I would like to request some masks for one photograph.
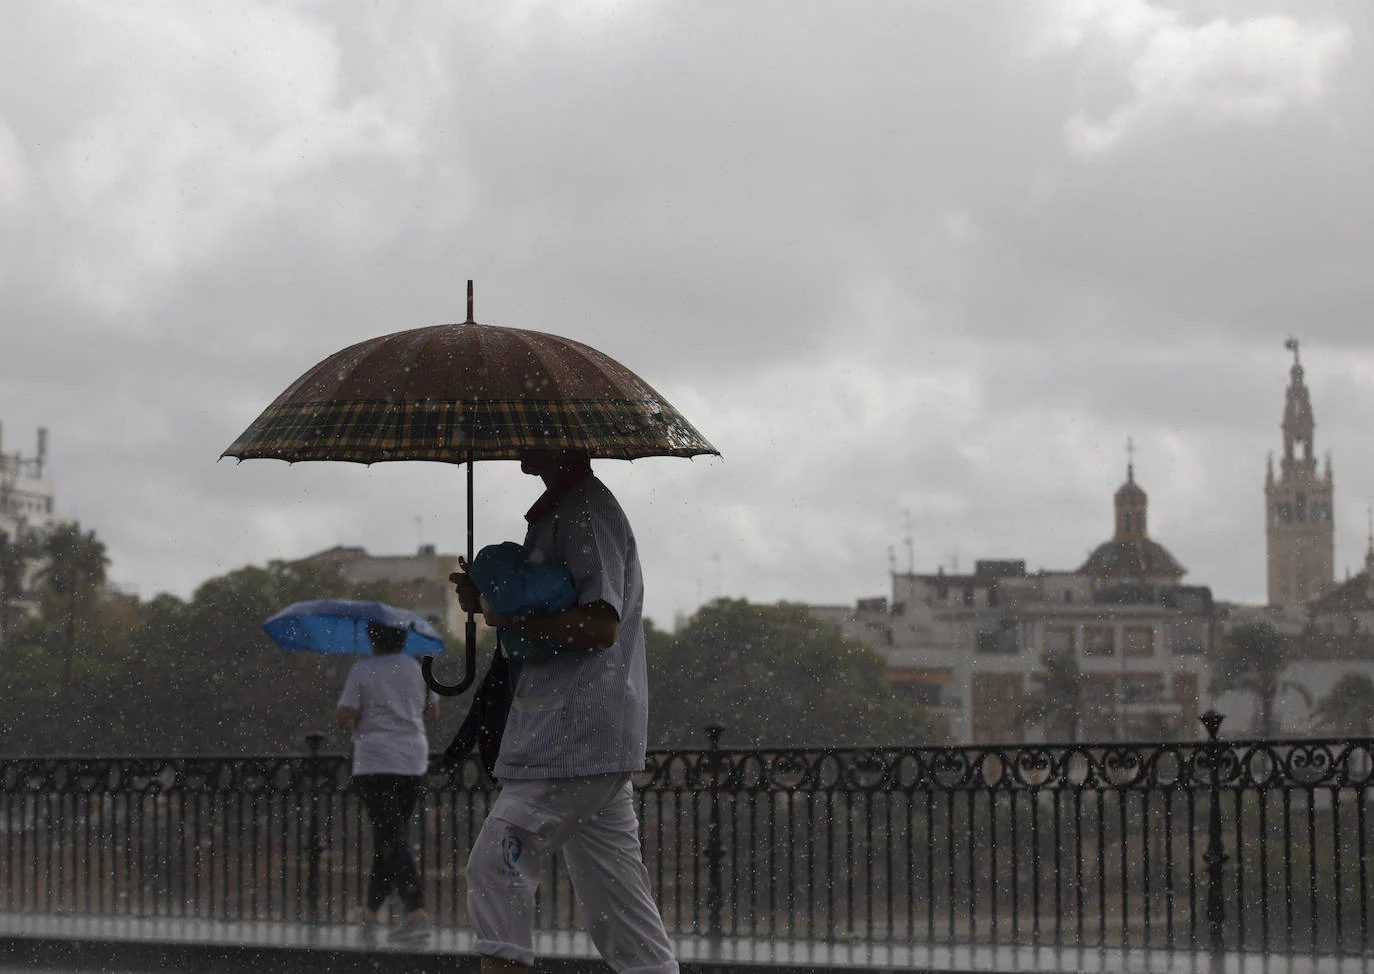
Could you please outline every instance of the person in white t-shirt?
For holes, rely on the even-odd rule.
[[[381,906],[394,890],[407,911],[398,932],[419,932],[426,927],[422,885],[408,842],[409,823],[427,770],[429,746],[425,725],[433,723],[438,717],[438,698],[424,684],[421,668],[413,658],[402,653],[407,634],[405,630],[370,622],[367,627],[374,654],[360,660],[351,668],[334,715],[339,726],[353,734],[352,781],[366,808],[373,832],[373,861],[361,919],[366,927],[376,923]]]
[[[614,971],[626,974],[678,974],[679,970],[643,861],[631,776],[645,768],[649,701],[643,613],[644,586],[635,536],[616,498],[594,474],[586,451],[528,450],[521,458],[521,472],[540,477],[546,489],[528,513],[524,552],[530,564],[560,566],[571,579],[577,603],[553,614],[520,619],[497,614],[464,569],[450,576],[465,611],[482,612],[488,625],[557,651],[541,659],[511,664],[513,692],[494,771],[503,786],[473,845],[467,866],[468,904],[482,974],[526,974],[533,964],[536,895],[545,862],[562,849],[580,914],[599,953]]]

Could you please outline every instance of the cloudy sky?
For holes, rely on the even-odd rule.
[[[1137,478],[1150,494],[1151,533],[1221,599],[1264,599],[1263,480],[1267,453],[1278,448],[1289,335],[1300,338],[1323,452],[1334,458],[1337,574],[1361,567],[1374,482],[1374,342],[1368,322],[1374,254],[1374,8],[1355,0],[959,2],[284,2],[46,2],[10,6],[0,38],[0,405],[5,450],[32,453],[36,426],[48,427],[59,509],[107,541],[114,579],[149,598],[243,566],[348,543],[397,554],[424,542],[458,552],[464,533],[462,469],[438,464],[351,465],[216,461],[221,451],[298,374],[339,348],[384,333],[464,318],[465,279],[475,278],[478,321],[559,333],[598,347],[645,377],[719,447],[724,458],[602,464],[640,535],[651,615],[664,625],[716,594],[838,603],[887,592],[890,549],[899,568],[970,567],[976,557],[1023,557],[1031,568],[1073,568],[1111,532],[1111,501],[1134,440]],[[477,468],[478,544],[517,538],[536,486],[507,463]]]

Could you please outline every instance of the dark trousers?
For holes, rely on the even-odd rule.
[[[423,895],[418,872],[408,844],[409,821],[417,801],[423,777],[419,776],[373,774],[353,776],[353,784],[362,800],[371,823],[373,843],[373,858],[366,899],[366,908],[372,911],[378,910],[394,888],[408,912],[423,907]]]

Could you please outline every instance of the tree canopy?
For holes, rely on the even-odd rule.
[[[18,626],[12,634],[10,677],[0,704],[4,751],[11,753],[243,753],[299,750],[305,732],[329,730],[328,719],[352,658],[281,652],[261,629],[261,622],[289,603],[322,597],[386,598],[386,585],[349,586],[335,569],[306,562],[275,561],[264,567],[247,567],[205,582],[187,601],[165,593],[145,602],[118,596],[76,603],[87,608],[73,619],[66,613],[67,597],[57,597],[52,612]],[[65,656],[69,622],[74,652]]]
[[[1356,736],[1374,736],[1374,680],[1362,673],[1351,672],[1342,675],[1331,688],[1318,702],[1313,714],[1315,727],[1336,734]]]
[[[1233,690],[1250,692],[1255,696],[1258,708],[1255,730],[1262,739],[1272,737],[1274,733],[1274,702],[1282,688],[1281,675],[1289,660],[1284,636],[1269,622],[1261,620],[1237,624],[1215,644],[1209,693],[1214,696]]]
[[[722,741],[729,746],[792,746],[938,744],[945,741],[930,713],[916,704],[894,699],[880,654],[812,615],[804,606],[792,604],[753,604],[743,600],[719,599],[701,607],[674,636],[654,631],[649,637],[650,743],[666,746],[703,746],[706,725],[717,724],[724,729]]]
[[[0,687],[0,752],[12,754],[232,754],[298,752],[307,732],[326,732],[328,749],[342,750],[347,741],[329,720],[353,657],[282,652],[262,630],[261,623],[289,603],[328,596],[388,600],[385,582],[351,587],[334,568],[315,563],[275,561],[265,566],[248,566],[202,583],[188,601],[165,593],[145,602],[116,594],[98,599],[67,586],[44,593],[44,616],[17,624],[11,634],[8,678]],[[944,743],[935,721],[918,705],[893,699],[882,656],[793,604],[763,605],[724,598],[701,608],[676,635],[646,626],[650,683],[650,746],[703,747],[706,724],[721,724],[727,746],[804,746]],[[429,730],[433,750],[443,750],[466,713],[470,694],[442,702],[440,723]],[[102,576],[103,544],[82,572],[52,571],[49,579],[85,579],[89,589]],[[492,653],[489,641],[477,650],[483,664]],[[462,641],[448,640],[456,656]]]

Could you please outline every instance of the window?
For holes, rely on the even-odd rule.
[[[1154,654],[1154,627],[1146,625],[1128,625],[1123,628],[1123,651],[1126,656],[1150,656]]]
[[[1018,652],[1018,647],[1015,628],[1005,627],[998,630],[984,630],[977,633],[977,652],[984,654],[1014,654]]]
[[[1206,622],[1201,619],[1181,619],[1173,622],[1171,628],[1171,652],[1176,655],[1200,655],[1205,651],[1207,628]]]
[[[1122,684],[1122,698],[1125,703],[1142,703],[1159,701],[1163,695],[1162,681],[1157,674],[1142,674],[1125,679]]]
[[[963,604],[970,607],[974,605],[974,590],[972,586],[965,586],[963,590]]]
[[[1084,680],[1084,704],[1099,709],[1114,702],[1116,688],[1115,679],[1109,675],[1087,674]]]
[[[1113,626],[1092,625],[1083,627],[1083,656],[1110,656],[1115,654],[1115,630]]]
[[[1307,500],[1304,493],[1299,493],[1296,495],[1295,512],[1295,520],[1300,523],[1307,521]]]
[[[1070,626],[1047,626],[1045,632],[1044,649],[1048,652],[1065,652],[1072,653],[1076,650],[1075,629]]]
[[[940,707],[943,703],[943,688],[940,684],[919,682],[910,683],[893,683],[893,695],[896,699],[909,701],[928,707]]]

